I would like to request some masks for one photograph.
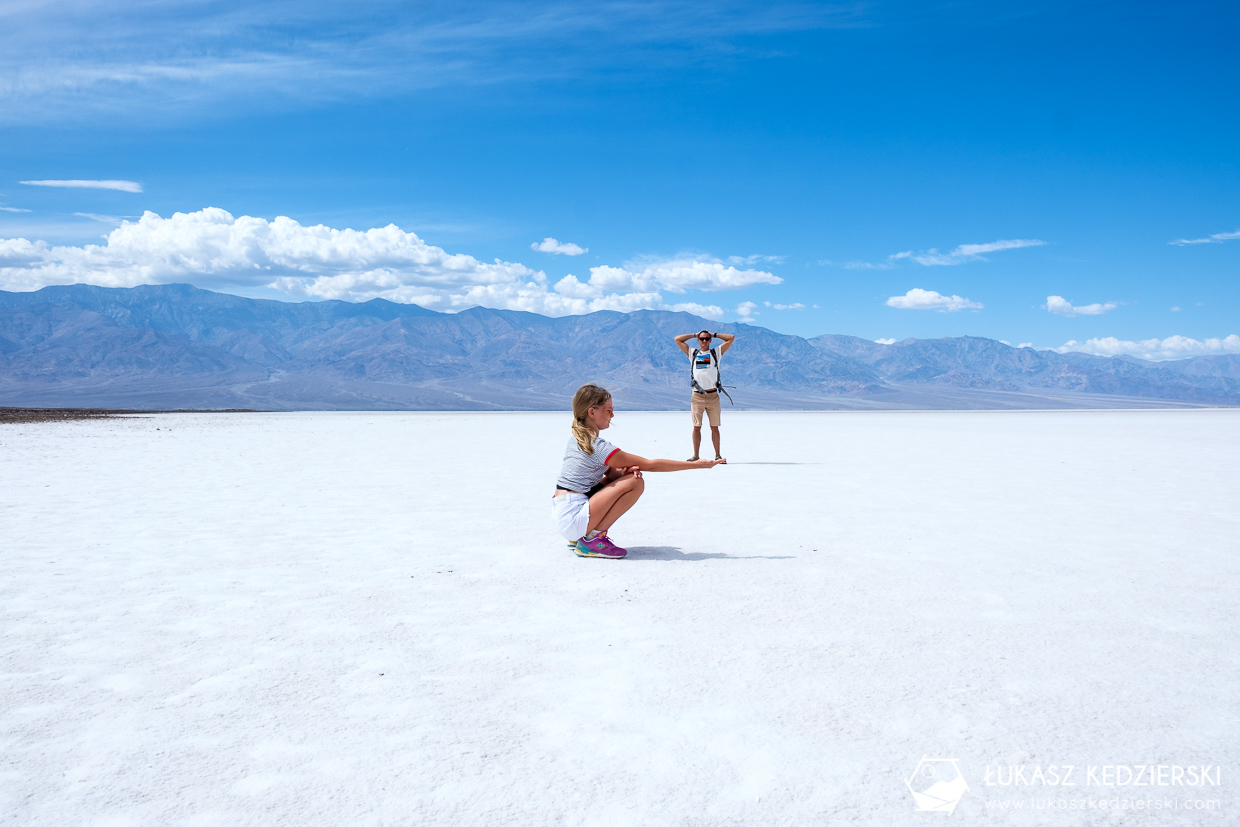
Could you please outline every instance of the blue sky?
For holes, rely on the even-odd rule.
[[[1166,357],[1173,336],[1220,343],[1185,348],[1239,350],[1240,264],[1240,11],[1224,3],[888,3],[828,4],[240,3],[146,1],[117,6],[80,2],[13,3],[0,8],[0,289],[18,290],[78,281],[120,286],[166,280],[272,299],[388,297],[450,311],[477,303],[557,314],[600,308],[677,307],[796,334],[847,333],[872,339],[979,335],[1018,343]]]

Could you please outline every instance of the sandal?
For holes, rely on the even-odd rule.
[[[696,455],[695,455],[686,460],[686,461],[690,462],[699,461],[700,457]]]
[[[716,455],[715,460],[720,461],[718,460],[722,460],[722,464],[727,464],[727,461],[722,456],[718,455]]]

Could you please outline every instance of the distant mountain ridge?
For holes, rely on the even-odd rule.
[[[632,409],[685,408],[689,367],[671,337],[706,327],[739,335],[722,365],[738,407],[778,409],[1023,408],[1240,404],[1240,356],[1215,356],[1161,363],[1014,348],[993,340],[971,337],[905,341],[887,346],[856,337],[827,334],[808,340],[745,324],[719,324],[685,313],[660,311],[610,312],[554,318],[531,313],[475,308],[451,315],[377,299],[362,303],[332,301],[293,303],[242,298],[178,284],[116,289],[73,284],[20,294],[0,291],[0,404],[27,406],[308,409],[565,409],[576,386],[594,380],[613,390],[619,405]]]

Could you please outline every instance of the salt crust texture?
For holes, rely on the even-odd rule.
[[[922,756],[958,758],[969,787],[951,820],[1011,824],[1235,824],[1240,705],[1236,642],[1240,535],[1240,411],[901,413],[725,413],[725,468],[649,476],[646,497],[611,533],[631,554],[624,562],[574,558],[549,525],[550,496],[569,428],[566,413],[185,415],[15,426],[0,429],[0,666],[0,823],[64,825],[923,824],[944,816],[916,813],[905,782]],[[1204,791],[1223,808],[1213,813],[995,812],[985,805],[1016,795],[982,783],[987,765],[1222,764],[1222,786]],[[687,456],[689,415],[619,413],[608,439],[645,456]]]

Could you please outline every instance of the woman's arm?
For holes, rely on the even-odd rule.
[[[724,459],[714,460],[681,461],[666,459],[650,459],[618,450],[608,458],[607,464],[614,468],[635,468],[641,471],[660,472],[710,468],[725,461]]]

